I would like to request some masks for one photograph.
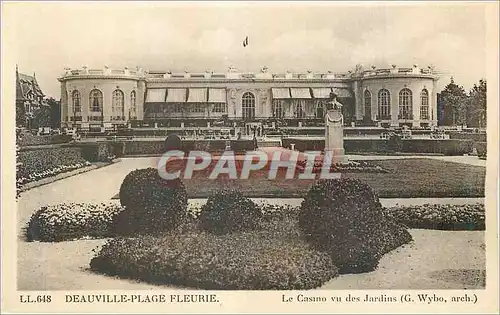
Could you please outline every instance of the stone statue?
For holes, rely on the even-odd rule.
[[[325,154],[328,150],[333,156],[332,163],[344,163],[348,161],[345,156],[345,152],[343,144],[343,125],[342,104],[336,100],[336,96],[335,92],[330,94],[330,99],[327,103],[327,108],[325,116]]]

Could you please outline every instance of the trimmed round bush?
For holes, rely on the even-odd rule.
[[[299,227],[306,237],[316,248],[328,252],[341,273],[355,273],[372,271],[376,268],[381,257],[386,253],[412,240],[411,235],[402,227],[388,219],[384,214],[382,207],[377,196],[369,186],[358,180],[347,178],[318,181],[312,186],[301,205],[299,216]]]
[[[121,185],[119,195],[121,204],[126,209],[115,219],[115,231],[119,234],[142,233],[153,233],[170,230],[176,228],[186,220],[187,216],[187,195],[185,187],[180,180],[166,180],[160,177],[157,169],[153,168],[135,170],[129,173],[125,178]]]
[[[35,241],[52,242],[72,240],[85,237],[98,238],[113,236],[112,231],[113,219],[124,210],[120,205],[102,203],[98,204],[80,203],[64,203],[42,207],[32,215],[26,229],[26,237],[28,241]]]
[[[318,288],[339,273],[328,254],[315,250],[305,242],[293,242],[286,238],[278,238],[253,231],[253,232],[225,235],[216,235],[209,233],[187,233],[180,237],[174,233],[162,236],[146,236],[139,238],[119,238],[109,241],[91,261],[90,266],[92,270],[109,275],[141,280],[153,283],[177,285],[200,289],[235,290],[297,290]]]
[[[209,197],[205,205],[203,205],[199,216],[200,226],[203,230],[216,234],[224,234],[251,230],[256,228],[262,215],[260,208],[252,201],[248,198],[244,197],[240,191],[229,189],[221,189]]]

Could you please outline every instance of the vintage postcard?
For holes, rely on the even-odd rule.
[[[2,313],[316,313],[498,313],[498,85],[499,4],[495,1],[393,2],[147,2],[119,1],[107,2],[2,2],[2,136],[2,238]]]

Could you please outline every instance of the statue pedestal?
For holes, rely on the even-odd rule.
[[[343,117],[340,109],[332,109],[328,110],[325,116],[325,155],[328,151],[332,156],[332,163],[347,163],[347,157],[345,156],[345,152],[343,142]]]

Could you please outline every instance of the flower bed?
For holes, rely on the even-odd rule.
[[[118,205],[112,204],[65,203],[56,205],[46,206],[41,208],[33,214],[26,229],[26,237],[28,241],[40,241],[51,242],[64,241],[87,237],[95,238],[110,237],[115,216],[124,209]]]
[[[32,181],[39,180],[43,178],[55,175],[89,165],[89,164],[81,155],[81,151],[77,148],[42,148],[44,149],[23,150],[21,149],[18,153],[17,163],[20,163],[16,174],[16,178],[19,182],[24,184]]]
[[[190,232],[179,235],[173,233],[157,237],[149,236],[131,239],[120,238],[109,241],[91,261],[90,266],[92,270],[110,275],[136,279],[157,283],[178,285],[201,289],[244,290],[296,290],[317,288],[337,275],[337,269],[327,254],[315,250],[297,236],[294,229],[281,229],[279,237],[274,229],[224,235],[199,232]]]
[[[387,173],[388,171],[384,169],[380,166],[376,165],[363,161],[351,161],[344,163],[332,164],[330,168],[330,172],[337,173]],[[297,161],[296,171],[300,173],[304,172],[307,167],[307,161]],[[312,173],[320,173],[322,170],[322,161],[315,161],[312,169]]]
[[[475,204],[464,205],[434,204],[426,204],[418,206],[399,206],[386,208],[386,213],[400,223],[405,225],[409,228],[431,229],[440,230],[485,230],[485,209],[484,204],[479,203]]]

